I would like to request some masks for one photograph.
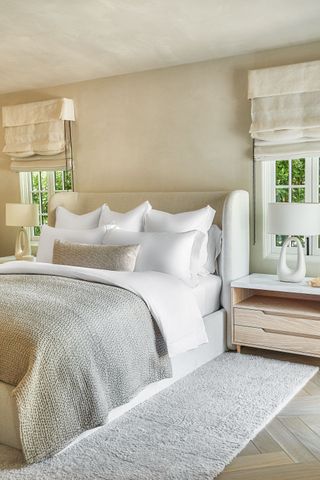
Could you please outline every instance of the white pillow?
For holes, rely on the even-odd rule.
[[[201,209],[194,211],[172,214],[152,209],[146,214],[145,223],[145,231],[150,232],[180,232],[195,231],[202,232],[197,235],[194,246],[192,265],[192,272],[195,274],[200,274],[208,258],[207,246],[208,242],[208,232],[212,224],[215,215],[215,211],[212,207],[208,206]]]
[[[209,274],[207,273],[213,274],[218,272],[218,268],[217,261],[219,255],[220,255],[222,247],[222,230],[216,225],[212,225],[209,230],[208,235],[208,258],[203,270],[202,274]]]
[[[99,226],[99,222],[102,210],[102,206],[95,210],[86,214],[80,215],[75,214],[71,212],[63,207],[59,206],[56,210],[56,218],[55,227],[58,228],[71,229],[80,230],[84,229],[84,230],[96,228]]]
[[[132,232],[119,229],[115,229],[106,233],[102,243],[112,245],[140,245],[140,249],[136,260],[135,271],[157,271],[169,274],[182,280],[191,286],[195,286],[198,279],[193,277],[190,267],[192,251],[194,242],[197,232],[172,233],[172,232],[151,233],[147,232]]]
[[[46,225],[42,227],[37,254],[37,262],[52,263],[53,251],[55,240],[65,241],[77,243],[92,244],[101,244],[107,229],[106,227],[100,227],[95,229],[83,230],[62,229],[50,227]]]
[[[147,201],[132,210],[125,213],[115,212],[111,210],[107,205],[103,205],[100,219],[99,226],[110,224],[113,224],[124,230],[136,232],[143,231],[145,218],[146,213],[152,208],[150,203]]]

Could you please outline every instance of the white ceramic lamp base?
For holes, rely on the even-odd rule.
[[[31,254],[30,244],[26,229],[24,227],[20,227],[17,233],[15,248],[15,256],[17,260],[25,260],[29,261],[33,258]]]
[[[278,277],[280,281],[296,283],[301,282],[304,280],[306,273],[306,267],[304,251],[300,239],[297,237],[289,236],[285,241],[282,247],[278,263],[277,270]],[[287,247],[292,241],[296,241],[297,251],[297,260],[295,268],[290,268],[287,263]]]

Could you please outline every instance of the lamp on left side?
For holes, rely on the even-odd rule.
[[[27,232],[25,227],[31,227],[39,225],[39,209],[38,205],[32,204],[18,204],[8,203],[6,206],[6,225],[9,226],[19,227],[17,234],[15,248],[15,256],[17,260],[32,260],[30,244]]]

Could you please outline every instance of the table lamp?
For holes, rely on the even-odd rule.
[[[29,239],[25,227],[31,227],[39,225],[39,209],[38,205],[32,204],[16,204],[8,203],[6,206],[6,226],[12,226],[19,227],[17,234],[15,248],[15,256],[17,260],[30,260],[32,259]]]
[[[272,234],[287,235],[288,237],[283,243],[277,267],[277,273],[280,281],[289,282],[300,282],[304,279],[306,272],[305,254],[300,239],[295,235],[311,236],[320,234],[320,203],[292,203],[280,202],[278,203],[270,203],[268,206],[268,233]],[[297,249],[297,259],[295,268],[290,268],[287,263],[287,247],[294,239]]]

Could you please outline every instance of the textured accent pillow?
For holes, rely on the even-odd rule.
[[[100,227],[95,229],[83,230],[75,230],[54,228],[46,225],[42,227],[37,254],[37,262],[52,263],[53,249],[55,240],[67,241],[76,243],[97,244],[101,244],[104,236],[107,230],[107,227]],[[116,228],[113,226],[109,226],[109,228]]]
[[[86,214],[81,215],[75,214],[63,207],[59,206],[56,209],[56,219],[55,226],[56,228],[73,229],[80,230],[84,229],[84,230],[97,228],[99,226],[99,222],[102,210],[102,206],[95,210]]]
[[[132,232],[120,229],[114,229],[106,233],[103,240],[103,244],[114,245],[140,244],[140,248],[135,267],[135,271],[156,271],[166,273],[181,279],[190,286],[194,286],[198,284],[198,278],[193,276],[190,268],[192,251],[194,242],[197,232],[172,233],[172,232],[160,232],[155,233],[149,232]]]
[[[192,263],[191,267],[193,274],[200,274],[208,258],[207,244],[208,246],[208,232],[212,224],[215,214],[215,210],[209,205],[201,209],[193,211],[174,214],[169,213],[152,209],[146,214],[145,223],[145,231],[150,232],[182,232],[195,231],[199,232],[195,240],[192,258]]]
[[[56,264],[77,266],[89,268],[119,271],[134,271],[137,257],[140,247],[139,245],[126,245],[122,246],[110,245],[96,245],[72,243],[55,240],[53,252],[53,263]]]
[[[109,224],[113,224],[124,230],[136,232],[143,231],[146,213],[152,208],[150,203],[146,201],[132,210],[125,213],[115,212],[111,210],[107,205],[103,205],[100,219],[99,226]]]

